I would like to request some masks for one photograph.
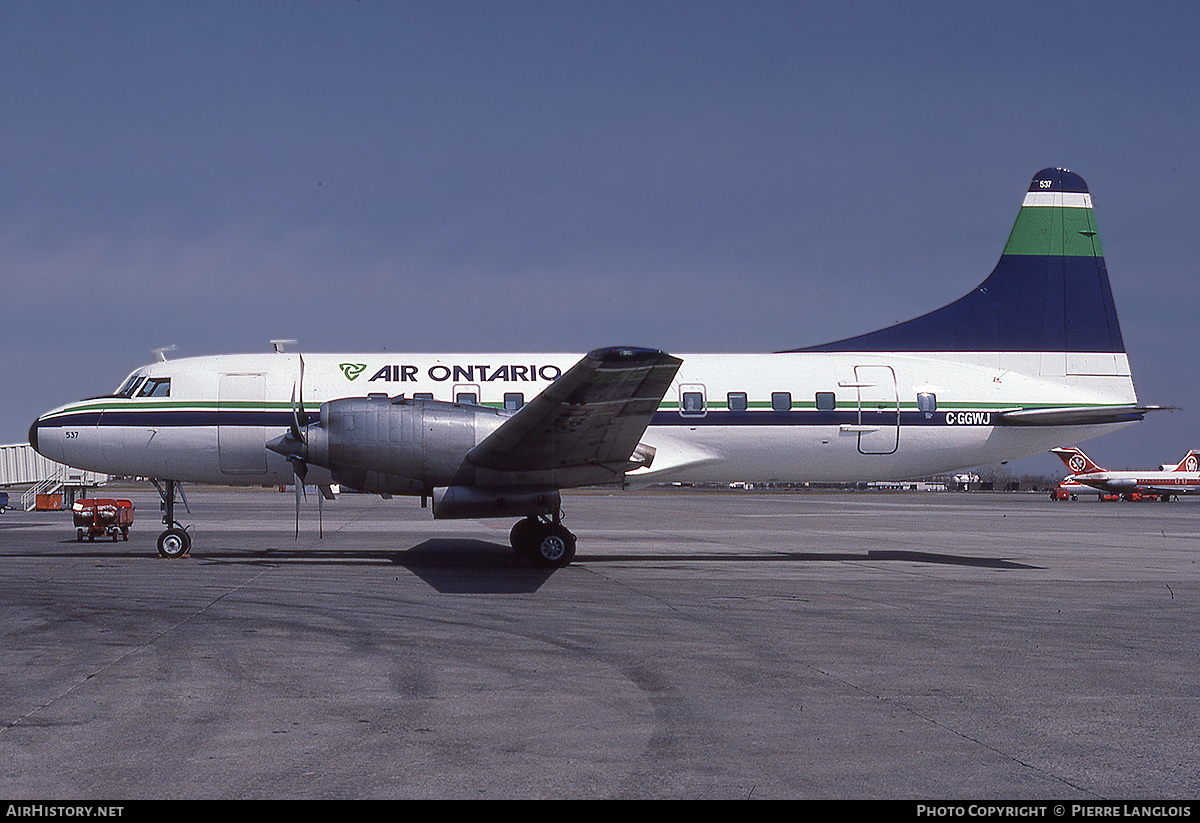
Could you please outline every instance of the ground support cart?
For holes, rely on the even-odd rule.
[[[110,535],[115,542],[118,538],[128,540],[129,529],[134,520],[134,508],[132,502],[128,500],[85,498],[74,503],[72,510],[77,542],[82,542],[85,536],[93,541],[99,536]]]

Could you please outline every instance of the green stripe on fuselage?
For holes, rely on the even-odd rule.
[[[1036,206],[1024,206],[1020,211],[1003,254],[1099,257],[1103,256],[1092,209]]]

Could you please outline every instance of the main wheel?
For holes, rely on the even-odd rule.
[[[532,537],[532,561],[539,566],[553,568],[565,567],[574,559],[576,547],[576,537],[566,528],[556,524],[544,524]]]
[[[184,529],[177,527],[172,527],[167,529],[160,534],[157,542],[158,552],[161,557],[173,559],[185,556],[190,549],[191,537]]]
[[[527,517],[515,523],[510,532],[510,544],[514,550],[520,557],[532,560],[533,543],[537,529],[540,524],[536,518]]]

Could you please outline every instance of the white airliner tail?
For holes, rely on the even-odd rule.
[[[1175,472],[1183,472],[1194,473],[1200,470],[1200,452],[1191,449],[1177,465],[1174,469]]]
[[[1051,450],[1054,454],[1058,455],[1073,475],[1097,473],[1107,471],[1096,464],[1080,449],[1073,447],[1059,447]]]

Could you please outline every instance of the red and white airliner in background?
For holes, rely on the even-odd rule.
[[[1200,453],[1195,450],[1189,451],[1175,467],[1165,465],[1156,470],[1138,470],[1108,471],[1098,466],[1080,448],[1060,448],[1050,450],[1061,458],[1072,474],[1064,479],[1063,486],[1072,487],[1076,484],[1111,495],[1157,497],[1165,501],[1177,495],[1200,493]]]

